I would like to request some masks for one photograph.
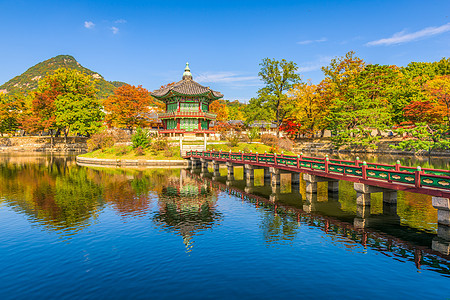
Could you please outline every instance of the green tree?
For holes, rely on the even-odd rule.
[[[86,135],[90,135],[96,132],[100,129],[104,115],[101,109],[101,105],[96,95],[95,80],[90,76],[73,69],[60,68],[52,74],[45,77],[39,82],[39,87],[35,95],[35,99],[33,103],[33,109],[44,129],[55,129],[64,131],[65,138],[71,130],[71,132]]]
[[[334,133],[332,140],[336,146],[347,145],[360,146],[364,148],[369,147],[375,148],[380,135],[380,130],[385,128],[391,124],[391,109],[390,100],[395,90],[394,80],[400,75],[396,66],[365,65],[364,61],[354,55],[354,52],[349,52],[343,57],[332,60],[330,66],[322,68],[326,76],[325,80],[324,89],[325,97],[331,99],[330,112],[327,116],[331,129]],[[378,129],[378,136],[371,136],[372,129]]]
[[[275,113],[270,103],[264,99],[260,98],[252,98],[247,105],[244,110],[245,123],[250,124],[255,121],[262,120],[275,120]]]
[[[0,93],[0,133],[2,136],[6,133],[13,133],[19,128],[21,115],[24,108],[24,98],[21,94],[8,95]]]
[[[255,104],[259,102],[259,107],[264,107],[274,112],[277,128],[277,136],[279,136],[279,128],[284,118],[289,110],[293,108],[285,93],[291,89],[293,85],[300,82],[300,76],[295,73],[298,69],[297,65],[294,62],[283,59],[280,61],[273,59],[265,58],[260,65],[261,69],[258,74],[265,85],[265,86],[258,91],[258,96],[259,100]]]
[[[392,148],[411,151],[415,151],[424,150],[428,151],[428,154],[431,155],[432,151],[436,149],[448,149],[450,146],[450,140],[447,129],[445,125],[432,125],[425,123],[418,123],[413,126],[406,127],[395,130],[396,133],[402,136],[406,136],[407,137],[397,145],[391,145]]]

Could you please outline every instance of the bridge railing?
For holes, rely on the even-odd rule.
[[[243,163],[257,164],[262,166],[273,167],[286,167],[299,172],[305,169],[346,176],[352,176],[367,179],[386,181],[390,183],[399,183],[412,185],[417,188],[423,187],[450,190],[450,171],[446,170],[423,168],[425,169],[403,166],[398,163],[394,165],[361,162],[360,160],[351,161],[323,158],[277,154],[266,154],[235,152],[209,151],[197,151],[193,150],[186,152],[186,158],[192,157]]]

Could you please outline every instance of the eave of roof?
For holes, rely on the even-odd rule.
[[[186,78],[168,87],[161,89],[155,90],[150,94],[157,99],[164,100],[175,95],[180,96],[187,96],[191,97],[200,96],[204,96],[212,100],[221,99],[224,96],[221,93],[213,90],[208,87],[203,86],[189,78]]]

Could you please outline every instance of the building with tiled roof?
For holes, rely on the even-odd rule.
[[[178,135],[187,133],[202,134],[209,134],[214,132],[210,128],[210,122],[216,120],[216,115],[209,112],[209,106],[212,101],[222,98],[222,94],[207,87],[205,87],[194,81],[189,68],[188,62],[183,75],[182,80],[154,91],[150,94],[155,98],[166,103],[166,111],[159,114],[159,118],[162,120],[164,129],[159,131],[162,133]]]

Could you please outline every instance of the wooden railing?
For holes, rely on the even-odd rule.
[[[160,118],[182,117],[197,117],[204,118],[215,119],[217,115],[213,113],[208,112],[196,111],[170,111],[172,112],[159,113],[158,116]]]
[[[186,153],[185,159],[191,157],[245,164],[251,164],[266,167],[276,167],[288,170],[302,172],[309,170],[322,173],[321,176],[333,175],[333,179],[337,175],[342,176],[343,181],[347,176],[359,178],[366,180],[375,180],[395,184],[411,185],[416,188],[431,188],[450,191],[450,171],[446,170],[401,166],[398,161],[395,165],[372,163],[368,163],[358,160],[353,161],[314,157],[310,157],[301,155],[296,156],[286,155],[233,152],[209,151],[190,151]]]

